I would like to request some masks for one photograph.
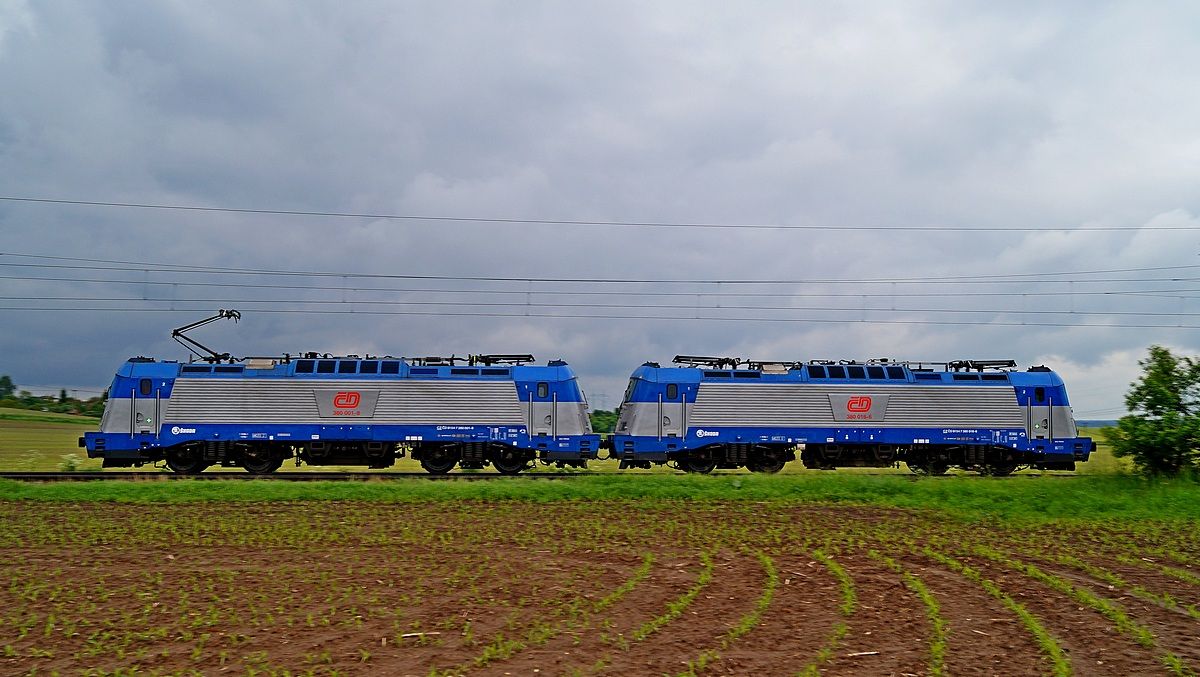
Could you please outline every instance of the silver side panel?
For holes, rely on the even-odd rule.
[[[688,426],[811,426],[834,427],[857,426],[884,427],[954,427],[967,426],[1024,428],[1026,420],[1025,409],[1018,405],[1014,389],[1005,387],[951,386],[814,385],[802,384],[718,384],[702,383],[695,404],[688,412]],[[847,395],[886,398],[886,412],[881,420],[851,421],[835,419],[832,403]],[[1062,436],[1056,429],[1055,436]]]
[[[1032,407],[1029,412],[1031,417],[1030,426],[1027,432],[1031,438],[1039,439],[1052,438],[1059,439],[1077,436],[1077,429],[1074,421],[1072,409],[1068,406],[1056,406],[1047,407]]]
[[[180,379],[175,382],[171,400],[164,400],[163,423],[180,423],[347,424],[522,425],[526,423],[527,413],[518,400],[514,382],[460,381],[350,381],[275,379]],[[316,392],[334,390],[378,391],[378,397],[372,416],[336,419],[320,416]]]
[[[671,422],[664,427],[659,422],[659,402],[627,402],[622,405],[616,432],[638,436],[657,437],[663,437],[675,432],[676,437],[681,436],[679,432],[680,427],[676,425],[677,417],[666,416]],[[675,407],[682,411],[682,405],[675,403]],[[689,414],[692,407],[688,407]],[[688,424],[692,423],[689,419]]]
[[[586,404],[581,402],[527,401],[521,405],[532,420],[530,426],[531,436],[544,435],[550,436],[577,435],[591,432]]]
[[[590,417],[588,415],[586,403],[578,402],[559,403],[559,411],[561,415],[558,426],[558,435],[578,435],[591,433]]]
[[[126,398],[110,398],[106,403],[100,426],[100,432],[111,433],[130,433],[132,399]]]
[[[1052,408],[1053,416],[1053,437],[1057,439],[1060,438],[1070,438],[1078,436],[1078,433],[1071,407],[1067,406],[1055,406]]]

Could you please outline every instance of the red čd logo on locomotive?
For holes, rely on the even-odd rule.
[[[361,399],[360,392],[350,391],[337,392],[333,399],[333,406],[340,409],[351,409],[359,406]]]
[[[871,410],[872,406],[872,398],[869,396],[855,396],[848,399],[846,407],[848,412],[867,412]]]

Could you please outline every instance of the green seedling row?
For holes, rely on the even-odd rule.
[[[1118,631],[1128,636],[1142,646],[1153,649],[1158,648],[1154,635],[1149,629],[1132,618],[1112,600],[1101,597],[1072,584],[1063,578],[1047,573],[1035,565],[1008,557],[988,547],[976,546],[972,552],[991,561],[1006,565],[1094,610],[1110,620]],[[1195,675],[1194,671],[1182,661],[1180,657],[1170,652],[1160,655],[1160,659],[1175,675]]]
[[[932,677],[941,677],[946,674],[945,667],[945,659],[950,628],[948,622],[942,617],[940,606],[937,599],[919,577],[907,570],[898,561],[873,550],[867,553],[871,558],[881,562],[890,569],[901,576],[905,585],[919,597],[925,607],[927,617],[931,625],[929,673]]]
[[[986,578],[978,571],[966,565],[954,558],[927,548],[922,552],[931,558],[983,588],[988,594],[997,599],[1017,616],[1026,629],[1034,638],[1051,664],[1051,674],[1057,677],[1068,677],[1073,674],[1073,669],[1063,650],[1057,641],[1034,615],[1025,607],[1002,590],[992,581]]]
[[[798,674],[802,677],[819,677],[821,666],[828,663],[837,647],[849,631],[848,619],[852,617],[857,607],[857,595],[853,580],[843,567],[821,550],[814,550],[812,554],[815,560],[821,563],[838,582],[841,596],[839,611],[844,620],[838,623],[817,654]]]
[[[718,646],[701,652],[699,656],[688,664],[688,668],[679,674],[679,677],[694,677],[715,660],[719,658],[721,653],[733,643],[756,627],[772,602],[779,581],[778,573],[771,557],[762,551],[754,553],[764,570],[765,579],[762,593],[751,610],[739,619],[738,623],[722,636]]]

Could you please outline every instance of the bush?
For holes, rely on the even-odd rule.
[[[1112,442],[1114,456],[1131,458],[1137,471],[1147,475],[1175,476],[1183,473],[1194,474],[1200,461],[1200,359],[1176,356],[1162,346],[1151,346],[1148,358],[1138,362],[1144,373],[1132,385],[1125,399],[1126,406],[1132,413],[1120,419],[1117,426],[1105,429],[1104,434]]]

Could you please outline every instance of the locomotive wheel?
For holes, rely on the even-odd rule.
[[[165,459],[168,467],[175,473],[186,475],[198,474],[204,471],[209,465],[204,462],[201,449],[194,447],[178,447],[167,450]]]
[[[269,450],[261,449],[243,451],[242,467],[252,474],[260,475],[273,473],[281,467],[283,463],[283,458],[274,457]]]
[[[493,466],[497,472],[503,475],[515,475],[528,468],[528,461],[521,457],[515,452],[510,450],[501,452],[491,461]]]
[[[987,476],[1000,477],[1010,476],[1017,468],[1017,464],[1013,462],[1003,461],[1001,462],[991,463],[984,466],[980,469],[980,474]]]
[[[679,462],[679,467],[686,472],[701,474],[709,474],[715,469],[717,461],[697,459],[684,459]]]
[[[444,449],[437,449],[430,452],[426,452],[426,457],[421,459],[420,463],[423,469],[430,474],[439,475],[444,475],[451,471],[458,462],[457,456]]]
[[[763,459],[761,460],[748,462],[747,467],[751,472],[759,473],[772,474],[780,472],[785,465],[785,461],[781,459]]]
[[[945,475],[948,472],[949,466],[943,462],[936,461],[922,463],[914,462],[905,462],[911,473],[918,475],[937,476]]]
[[[747,462],[747,468],[752,472],[759,473],[774,474],[780,472],[783,468],[786,462],[781,454],[770,452],[763,454],[760,458]]]

